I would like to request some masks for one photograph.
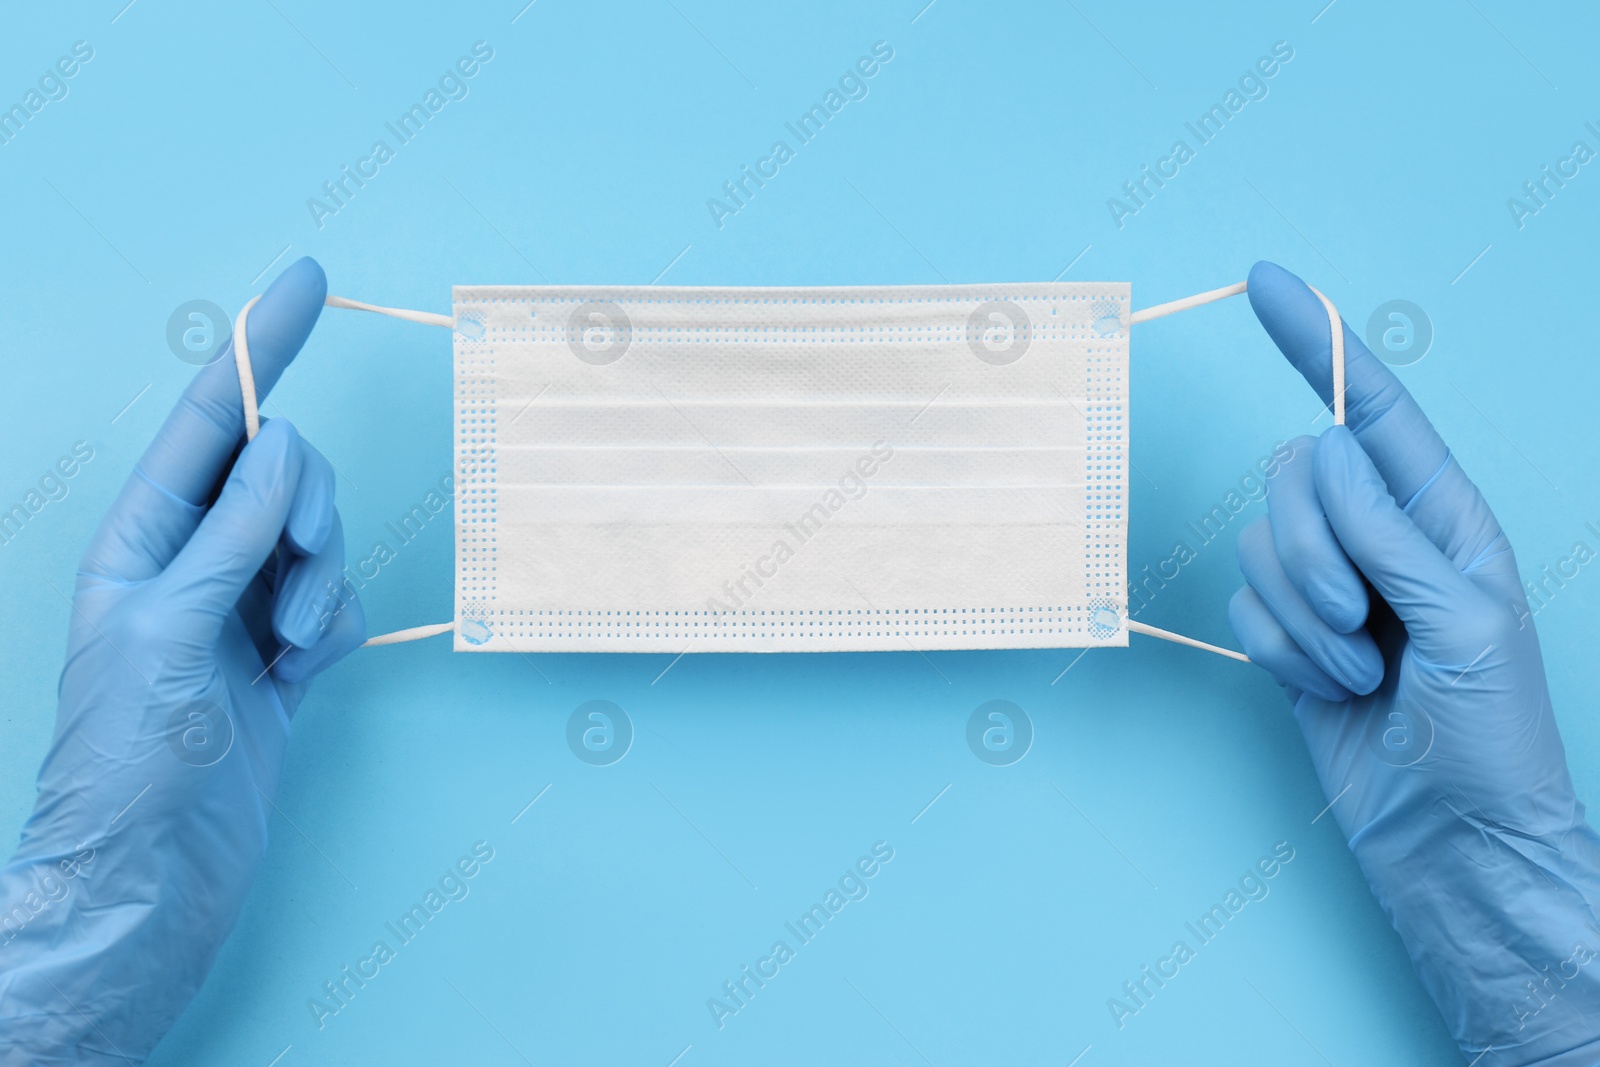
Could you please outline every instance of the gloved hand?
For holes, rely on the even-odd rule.
[[[0,1064],[141,1063],[195,994],[245,901],[263,852],[292,715],[310,679],[365,640],[361,606],[342,584],[343,540],[330,464],[283,419],[271,420],[243,451],[243,413],[231,342],[220,359],[198,372],[129,478],[82,559],[77,579],[53,741],[39,773],[37,804],[0,878]],[[326,279],[316,262],[302,258],[270,286],[247,320],[256,381],[264,395],[303,345],[323,306]]]
[[[1247,582],[1230,603],[1231,622],[1246,652],[1286,688],[1338,825],[1466,1058],[1482,1064],[1600,1064],[1600,839],[1584,820],[1554,719],[1538,641],[1510,544],[1484,499],[1404,387],[1346,325],[1348,426],[1293,441],[1294,454],[1268,482],[1269,515],[1241,532],[1238,559]],[[1300,280],[1273,264],[1259,263],[1249,275],[1249,299],[1268,334],[1326,402],[1332,397],[1329,329],[1324,307]]]

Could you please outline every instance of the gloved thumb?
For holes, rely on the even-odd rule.
[[[158,579],[159,594],[178,613],[173,621],[182,635],[206,645],[216,640],[224,621],[279,542],[302,475],[303,453],[297,432],[288,421],[279,417],[264,424],[259,434],[241,452],[219,496],[188,541]]]
[[[1489,620],[1492,609],[1487,597],[1462,573],[1396,503],[1381,475],[1347,426],[1333,426],[1320,437],[1313,459],[1317,492],[1332,529],[1346,553],[1401,619],[1417,653],[1439,664],[1466,663],[1483,652],[1479,622]]]

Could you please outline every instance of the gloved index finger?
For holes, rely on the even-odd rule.
[[[1416,401],[1395,376],[1344,323],[1346,422],[1372,461],[1402,508],[1444,466],[1449,450]],[[1286,357],[1325,402],[1332,402],[1331,341],[1327,314],[1320,300],[1301,279],[1274,263],[1258,262],[1250,272],[1247,292],[1257,318]]]
[[[80,565],[85,573],[120,581],[142,581],[162,572],[193,533],[245,433],[242,400],[230,338],[216,361],[202,369],[191,381],[102,520]],[[272,387],[300,349],[317,319],[325,299],[326,281],[319,264],[306,257],[286,269],[266,291],[247,322],[254,375],[263,394]]]
[[[244,433],[242,398],[230,338],[215,361],[198,371],[139,462],[139,469],[145,477],[175,497],[194,505],[206,503]],[[251,361],[259,394],[264,397],[298,353],[316,322],[326,297],[326,278],[317,262],[307,256],[292,264],[269,286],[249,316],[247,326]]]

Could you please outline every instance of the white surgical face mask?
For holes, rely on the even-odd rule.
[[[1128,285],[1066,283],[888,288],[730,289],[551,287],[455,289],[458,649],[541,651],[837,651],[1121,645],[1126,531]]]
[[[1127,283],[1027,283],[1011,285],[843,288],[456,287],[454,317],[375,306],[331,295],[328,304],[455,328],[456,620],[371,638],[378,645],[454,631],[456,650],[521,652],[866,651],[1123,646],[1134,631],[1243,659],[1242,655],[1126,619],[1128,326],[1246,291],[1242,283],[1131,313]],[[248,435],[259,428],[246,328],[250,301],[233,331]],[[1335,308],[1319,293],[1330,319],[1335,423],[1344,422],[1343,334]]]

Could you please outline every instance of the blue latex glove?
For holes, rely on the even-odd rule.
[[[1233,626],[1247,653],[1286,688],[1334,814],[1375,894],[1399,933],[1419,976],[1467,1058],[1482,1064],[1600,1064],[1600,844],[1574,791],[1552,711],[1539,645],[1510,544],[1488,506],[1408,392],[1346,325],[1348,425],[1294,441],[1294,455],[1268,483],[1269,515],[1241,533],[1238,558],[1247,582],[1229,606]],[[1263,262],[1250,272],[1248,296],[1267,333],[1325,401],[1331,400],[1330,340],[1325,309],[1299,278]]]
[[[37,803],[0,878],[0,1064],[141,1063],[195,994],[241,909],[266,846],[269,819],[292,716],[309,679],[365,640],[364,614],[342,582],[343,542],[331,467],[284,419],[274,419],[244,448],[241,398],[230,344],[219,360],[199,371],[128,480],[80,562],[53,741],[39,774]],[[323,306],[326,284],[320,266],[304,258],[278,278],[249,316],[248,330],[256,380],[264,396],[304,343]]]

